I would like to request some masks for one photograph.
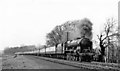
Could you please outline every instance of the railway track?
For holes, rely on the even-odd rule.
[[[88,69],[99,70],[106,70],[104,71],[108,70],[115,71],[120,71],[120,67],[119,66],[118,67],[116,63],[116,65],[103,63],[97,62],[90,62],[92,63],[88,62],[82,62],[74,61],[70,61],[59,59],[49,58],[43,57],[39,57],[39,58],[49,61],[62,64],[68,65],[80,68]],[[37,57],[38,57],[38,56],[37,55]]]
[[[98,64],[104,66],[113,67],[120,68],[120,64],[111,63],[107,63],[97,62],[90,62],[93,64],[97,65]]]

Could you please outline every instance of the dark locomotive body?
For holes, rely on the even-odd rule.
[[[71,60],[84,61],[90,62],[92,60],[93,56],[92,49],[93,51],[92,46],[92,41],[91,41],[87,38],[86,38],[82,37],[84,38],[79,38],[75,40],[71,41],[68,41],[65,48],[66,48],[65,51],[65,53],[67,60]]]
[[[64,43],[61,43],[55,46],[51,47],[43,48],[39,50],[26,52],[20,53],[17,54],[22,54],[27,55],[25,54],[30,55],[34,55],[47,57],[56,58],[68,60],[78,61],[82,62],[80,61],[85,61],[90,62],[93,58],[93,54],[92,49],[93,51],[92,45],[92,41],[87,38],[83,37],[82,38],[78,38],[74,40],[68,41]]]

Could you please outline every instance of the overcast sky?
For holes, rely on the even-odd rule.
[[[26,45],[33,44],[37,45],[42,44],[44,44],[46,39],[45,40],[46,33],[50,32],[56,25],[59,25],[71,20],[79,20],[85,18],[89,18],[90,20],[93,24],[93,29],[94,35],[93,34],[94,39],[97,33],[98,34],[107,18],[113,17],[117,18],[118,16],[118,1],[120,0],[0,0],[0,50],[2,50],[5,48],[3,47],[12,46],[17,46],[25,44]]]

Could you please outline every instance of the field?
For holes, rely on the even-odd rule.
[[[18,57],[12,56],[8,55],[10,56],[6,55],[4,55],[2,58],[2,69],[38,69],[38,65],[32,61],[31,61],[26,58],[22,56],[16,56]]]

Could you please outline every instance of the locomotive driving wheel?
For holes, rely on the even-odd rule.
[[[72,55],[71,58],[72,61],[75,61],[75,56]]]
[[[74,55],[73,57],[73,61],[76,61],[76,57]]]
[[[71,60],[73,60],[73,56],[70,54],[67,55],[67,60],[73,61]]]

